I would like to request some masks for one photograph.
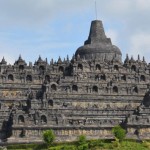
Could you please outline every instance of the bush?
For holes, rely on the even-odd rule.
[[[115,138],[119,139],[119,143],[120,142],[123,140],[124,140],[126,133],[126,131],[120,126],[116,126],[114,127],[113,127],[112,131],[115,137]]]
[[[8,149],[4,146],[0,146],[0,150],[6,150]]]
[[[87,140],[85,135],[80,135],[78,138],[78,143],[77,141],[78,149],[79,150],[88,150],[88,145]]]
[[[112,141],[112,148],[116,148],[120,147],[119,139],[114,140],[116,141]]]
[[[103,147],[104,145],[104,141],[100,140],[90,140],[89,143],[89,148],[99,147]]]
[[[12,145],[9,145],[8,144],[7,149],[13,149],[11,150],[17,149],[15,150],[20,149],[34,149],[35,148],[37,144],[16,144]]]
[[[150,149],[150,142],[144,141],[143,140],[142,144],[144,147]]]
[[[78,145],[83,145],[87,143],[86,136],[84,135],[80,135],[78,138],[78,143],[77,141]]]
[[[88,150],[88,143],[84,144],[78,146],[78,150]]]
[[[47,130],[43,132],[43,139],[48,145],[52,145],[53,141],[54,143],[55,137],[54,132],[51,130]]]
[[[76,150],[76,146],[72,145],[67,145],[63,146],[61,150]]]
[[[47,149],[47,143],[44,143],[40,144],[36,144],[36,147],[35,145],[34,150],[40,150]]]
[[[50,147],[49,150],[62,150],[62,146],[53,146],[55,147]]]

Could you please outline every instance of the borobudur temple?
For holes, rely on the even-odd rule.
[[[34,64],[30,63],[28,65],[20,55],[17,61],[12,65],[8,65],[4,57],[0,63],[0,127],[1,125],[0,136],[1,142],[15,143],[16,142],[24,143],[29,142],[42,142],[42,132],[48,129],[52,129],[56,136],[56,141],[71,141],[76,139],[79,135],[84,134],[90,139],[102,138],[107,139],[113,138],[112,129],[114,126],[119,125],[126,129],[126,137],[135,139],[139,138],[144,139],[150,139],[150,64],[147,63],[143,57],[141,60],[139,55],[136,61],[133,57],[129,58],[127,54],[124,62],[122,62],[122,54],[119,48],[111,43],[111,39],[106,37],[103,26],[102,21],[96,20],[91,22],[89,36],[82,46],[77,49],[71,60],[67,57],[63,60],[59,57],[58,61],[56,62],[52,59],[49,64],[47,60],[43,60],[40,56]]]

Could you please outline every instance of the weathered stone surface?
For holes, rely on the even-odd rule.
[[[127,137],[132,138],[142,138],[146,139],[150,138],[150,97],[149,93],[150,83],[150,65],[146,63],[144,59],[141,61],[139,55],[137,60],[131,59],[127,56],[123,64],[121,57],[121,51],[116,46],[112,45],[111,40],[106,37],[103,27],[102,22],[97,20],[92,22],[89,36],[87,41],[85,41],[85,45],[79,48],[71,60],[67,57],[63,61],[60,57],[57,62],[53,62],[53,58],[50,63],[50,64],[39,56],[38,60],[32,66],[32,63],[27,64],[20,55],[14,65],[8,65],[4,58],[2,60],[0,64],[0,128],[0,139],[3,141],[8,140],[8,142],[40,142],[41,140],[43,130],[49,129],[53,129],[56,135],[58,141],[71,140],[75,140],[77,136],[84,134],[89,138],[113,138],[111,131],[112,127],[120,124],[127,129]]]
[[[102,60],[106,59],[107,60],[111,61],[114,58],[119,61],[121,62],[121,56],[122,56],[121,52],[118,47],[117,47],[111,43],[111,39],[106,37],[103,26],[102,21],[96,20],[94,21],[92,21],[89,35],[88,40],[85,41],[84,46],[79,47],[76,52],[76,57],[80,56],[79,57],[81,58],[88,59],[98,58]]]

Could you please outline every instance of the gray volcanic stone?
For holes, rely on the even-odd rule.
[[[111,39],[106,37],[103,26],[102,21],[97,20],[93,21],[92,21],[89,35],[88,40],[85,41],[84,46],[79,47],[75,53],[76,57],[77,57],[79,54],[81,58],[90,59],[93,57],[104,59],[105,59],[106,56],[108,60],[112,60],[114,56],[118,58],[118,61],[121,61],[121,56],[122,56],[121,52],[117,46],[113,45],[112,46]]]
[[[30,61],[29,66],[20,55],[17,61],[12,65],[8,65],[5,59],[3,58],[0,64],[0,137],[1,143],[19,143],[42,142],[42,135],[44,130],[52,129],[56,135],[56,141],[69,141],[76,140],[78,136],[83,134],[87,136],[88,139],[101,138],[114,138],[111,131],[114,126],[120,125],[126,129],[128,138],[141,139],[150,139],[150,65],[146,63],[145,59],[141,60],[139,55],[136,61],[127,55],[123,64],[121,57],[121,51],[116,46],[112,45],[111,40],[106,37],[101,21],[96,20],[92,22],[88,40],[86,40],[84,45],[77,50],[75,55],[70,61],[69,58],[63,59],[59,58],[57,62],[51,61],[49,65],[47,59],[43,60],[40,56],[33,66]]]

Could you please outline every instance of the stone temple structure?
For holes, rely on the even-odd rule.
[[[135,60],[127,55],[124,62],[122,62],[122,54],[119,48],[111,43],[111,39],[106,37],[103,26],[101,21],[97,20],[92,21],[88,39],[84,43],[84,45],[78,48],[71,60],[67,57],[63,61],[60,57],[57,62],[53,62],[53,58],[50,63],[40,57],[38,59],[34,64],[30,63],[28,64],[19,56],[18,60],[12,65],[8,65],[4,58],[2,60],[0,64],[0,136],[1,142],[38,142],[42,141],[42,130],[53,129],[57,137],[57,141],[66,141],[75,140],[78,135],[85,134],[89,138],[113,138],[111,130],[113,126],[120,125],[126,129],[127,135],[126,133],[127,138],[133,138],[150,139],[150,64],[146,63],[144,57],[141,61],[140,56]]]

